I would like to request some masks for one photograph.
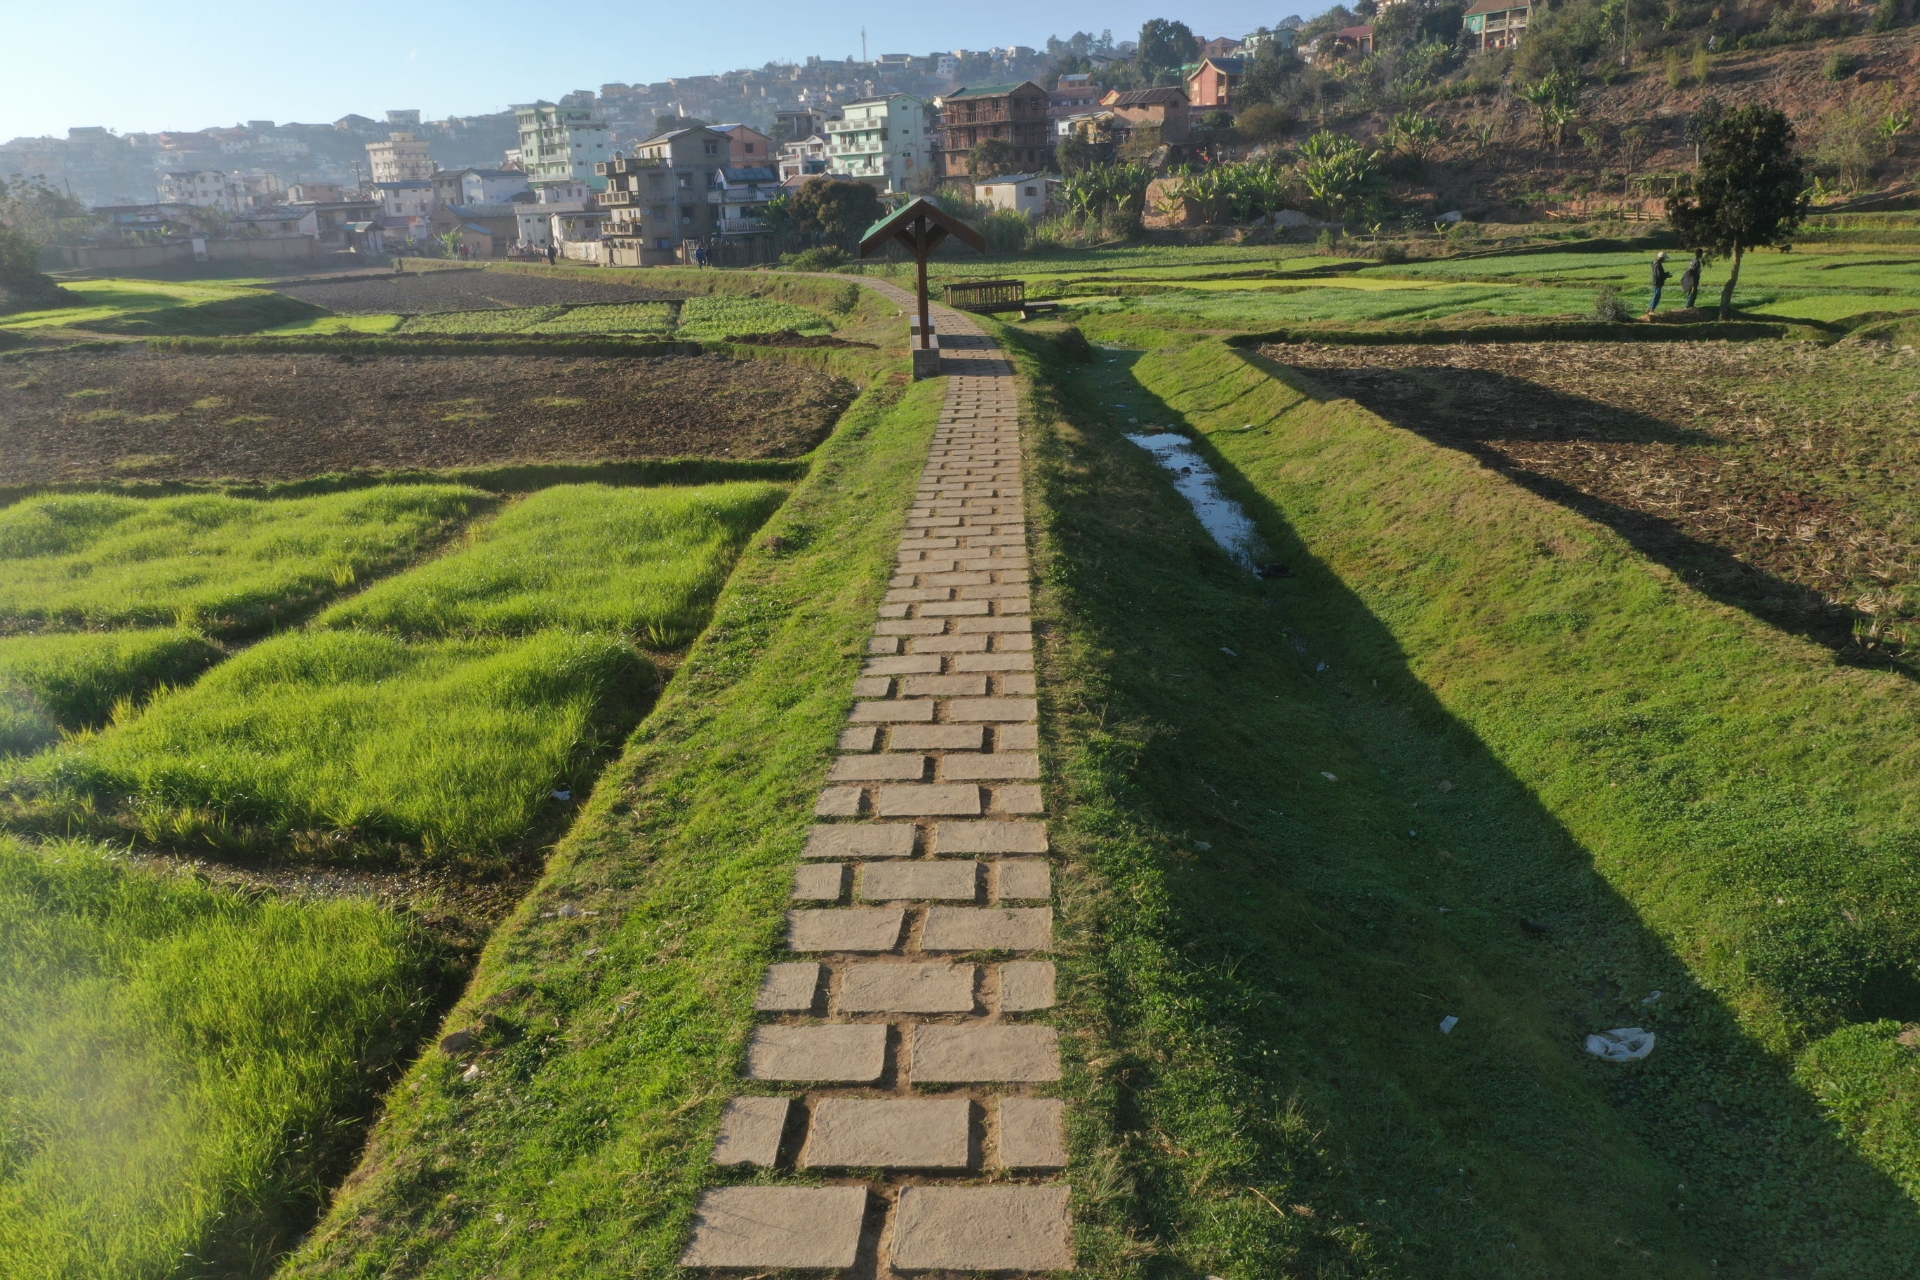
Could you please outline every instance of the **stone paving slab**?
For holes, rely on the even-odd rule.
[[[837,1004],[844,1013],[969,1013],[975,1009],[976,966],[939,963],[870,963],[848,965],[844,970]]]
[[[712,1189],[704,1193],[697,1210],[691,1242],[679,1260],[681,1266],[723,1268],[785,1268],[823,1270],[852,1267],[856,1259],[868,1195],[866,1187],[835,1187],[815,1188],[750,1186]]]
[[[1059,1080],[1061,1072],[1055,1027],[995,1024],[918,1024],[913,1028],[911,1076],[914,1083],[1046,1082]]]
[[[921,937],[921,947],[928,951],[1014,950],[1019,951],[1047,950],[1051,947],[1051,908],[1025,908],[933,907],[928,909]]]
[[[858,897],[869,901],[950,900],[972,901],[976,897],[979,864],[970,860],[913,860],[869,864],[863,870],[859,878]]]
[[[846,752],[870,752],[874,750],[880,730],[878,726],[851,726],[842,732],[838,744],[840,750]]]
[[[825,789],[815,804],[814,815],[822,818],[858,816],[862,808],[863,790],[857,786],[836,786]]]
[[[769,966],[755,1001],[755,1009],[762,1012],[805,1012],[812,1008],[816,1000],[824,970],[818,963],[777,963]]]
[[[813,827],[802,855],[808,858],[881,858],[910,856],[913,851],[915,830],[908,825],[871,823]],[[1044,846],[1040,849],[976,850],[980,852],[1044,852]]]
[[[1038,756],[1030,753],[993,752],[976,755],[957,755],[943,758],[940,763],[940,779],[944,782],[967,780],[1000,780],[1036,778],[1040,777]]]
[[[1031,1012],[1053,1007],[1055,1001],[1056,972],[1053,963],[1041,961],[1008,961],[999,966],[1000,1008],[1003,1013]]]
[[[868,1168],[959,1169],[969,1166],[970,1103],[963,1099],[865,1100],[861,1099],[828,1099],[814,1106],[808,1139],[798,1161],[802,1168]]]
[[[885,700],[855,702],[851,718],[856,723],[884,723],[913,722],[930,723],[934,718],[935,703],[931,700]],[[933,637],[941,640],[946,637]]]
[[[795,909],[788,912],[788,947],[795,952],[874,952],[891,950],[898,944],[905,921],[905,911],[898,908]]]
[[[1058,1169],[1068,1164],[1064,1130],[1064,1102],[1056,1099],[1004,1098],[998,1103],[998,1131],[997,1164],[1010,1169]]]
[[[782,1137],[792,1106],[791,1098],[743,1097],[731,1099],[724,1110],[713,1156],[714,1163],[723,1165],[748,1164],[771,1168],[776,1162]]]
[[[828,775],[829,781],[837,782],[858,781],[920,781],[927,773],[928,757],[915,753],[890,752],[868,755],[843,756],[835,760]]]
[[[796,869],[792,899],[799,901],[837,901],[844,890],[845,865],[837,863],[805,864]]]
[[[898,726],[890,731],[889,746],[895,750],[917,750],[936,749],[954,751],[981,751],[985,744],[985,726],[934,724]]]
[[[887,1027],[883,1024],[850,1025],[768,1025],[757,1028],[749,1046],[746,1073],[748,1079],[778,1081],[828,1081],[855,1084],[871,1084],[879,1079],[885,1067]]]
[[[974,697],[970,698],[955,698],[947,704],[948,720],[955,722],[993,722],[1000,721],[1017,722],[1034,720],[1037,715],[1037,705],[1034,699]]]
[[[938,784],[918,785],[896,784],[879,787],[876,811],[880,817],[959,816],[981,814],[983,810],[979,788],[974,785],[946,785]]]
[[[1051,1185],[1002,1187],[913,1186],[903,1189],[894,1210],[890,1240],[892,1265],[901,1270],[1044,1271],[1070,1268],[1073,1261],[1067,1187]]]
[[[996,896],[1002,899],[1046,900],[1051,898],[1051,867],[1046,861],[1038,859],[1000,861],[995,864],[996,878]]]

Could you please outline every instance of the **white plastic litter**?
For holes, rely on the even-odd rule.
[[[1230,657],[1237,657],[1238,656],[1236,652],[1230,648],[1223,646],[1219,649],[1222,653]]]
[[[1648,1057],[1655,1046],[1655,1034],[1637,1027],[1627,1027],[1589,1035],[1585,1041],[1585,1048],[1591,1054],[1604,1060],[1615,1062],[1637,1061]]]
[[[1338,780],[1337,776],[1330,772],[1322,771],[1321,776],[1331,782],[1337,782]]]
[[[1459,1020],[1456,1016],[1448,1015],[1441,1020],[1439,1028],[1443,1034],[1448,1034],[1458,1024]]]
[[[1656,989],[1648,996],[1640,1002],[1644,1005],[1650,1005],[1657,1002],[1662,998],[1663,994],[1662,990]]]

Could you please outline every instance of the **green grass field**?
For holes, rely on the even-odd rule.
[[[195,838],[242,847],[270,847],[294,833],[320,832],[319,841],[398,842],[432,858],[493,855],[553,810],[549,790],[589,777],[597,760],[632,725],[654,682],[652,664],[620,638],[547,631],[518,639],[406,641],[390,636],[334,631],[282,634],[213,669],[194,686],[157,697],[143,714],[96,737],[82,738],[29,764],[27,775],[52,788],[133,801],[151,837],[173,843]]]
[[[307,498],[258,500],[208,494],[152,499],[101,494],[36,496],[0,509],[0,627],[186,626],[217,635],[245,635],[283,623],[324,599],[413,558],[490,502],[480,491],[445,485],[379,486]]]
[[[1056,427],[1036,486],[1047,526],[1048,693],[1065,844],[1090,889],[1071,924],[1086,940],[1074,963],[1084,1166],[1115,1170],[1081,1217],[1193,1271],[1224,1275],[1582,1275],[1607,1256],[1661,1275],[1894,1275],[1920,1247],[1920,1171],[1907,1125],[1915,1061],[1894,1037],[1920,1014],[1913,908],[1915,690],[1897,673],[1835,668],[1826,654],[1696,595],[1605,531],[1345,402],[1319,402],[1225,346],[1207,342],[1073,368],[1028,361]],[[1296,581],[1261,583],[1220,555],[1143,452],[1118,437],[1128,417],[1185,426],[1204,442]],[[1655,1028],[1660,1045],[1645,1065],[1614,1068],[1580,1052],[1586,1033],[1624,1024]]]
[[[222,656],[217,648],[197,634],[179,629],[123,632],[0,636],[0,755],[30,753],[56,740],[61,732],[102,726],[121,709],[130,712],[160,687],[185,685]]]
[[[751,1004],[765,962],[777,953],[790,881],[814,796],[841,729],[873,614],[885,592],[896,540],[924,461],[943,385],[932,381],[901,393],[877,386],[850,408],[811,471],[742,558],[704,634],[550,863],[546,878],[490,943],[477,981],[447,1025],[482,1032],[473,1055],[424,1059],[393,1096],[358,1176],[287,1268],[286,1276],[549,1275],[558,1264],[579,1273],[671,1277],[695,1198],[715,1172],[705,1158],[752,1019]]]
[[[471,528],[465,547],[329,609],[318,621],[321,627],[389,631],[409,636],[518,635],[548,628],[611,632],[643,641],[652,649],[677,649],[699,633],[742,545],[786,495],[784,487],[768,483],[740,483],[686,488],[616,489],[598,485],[553,487],[517,502],[494,520]]]
[[[58,327],[92,328],[96,324],[140,317],[152,318],[164,312],[263,296],[246,281],[220,280],[177,282],[127,278],[73,281],[63,286],[82,297],[81,305],[0,315],[0,329],[24,331]]]
[[[0,837],[0,1217],[0,1273],[16,1280],[162,1280],[173,1277],[262,1277],[325,1200],[357,1150],[360,1123],[429,1029],[449,973],[440,951],[418,928],[366,901],[295,902],[216,890],[188,876],[143,871],[93,845],[58,840],[33,847]]]

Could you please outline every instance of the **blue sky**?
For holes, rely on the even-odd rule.
[[[326,122],[352,111],[377,117],[388,108],[420,107],[429,118],[480,113],[611,81],[654,81],[673,75],[707,74],[779,59],[859,56],[861,22],[866,22],[870,54],[1021,44],[1041,47],[1048,35],[1112,28],[1116,40],[1131,38],[1146,18],[1175,17],[1205,36],[1238,35],[1296,12],[1306,15],[1326,9],[1323,2],[1272,6],[1253,0],[1188,0],[1185,8],[1136,0],[1074,5],[1051,0],[973,0],[970,4],[848,5],[740,0],[699,5],[536,5],[470,0],[455,5],[333,6],[216,0],[176,7],[98,0],[73,7],[44,3],[9,6],[7,74],[0,78],[0,141],[22,134],[63,136],[70,125],[102,125],[123,132],[227,126],[248,118]],[[425,14],[385,32],[385,18]]]

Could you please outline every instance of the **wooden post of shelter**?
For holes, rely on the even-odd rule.
[[[925,198],[916,197],[898,210],[876,223],[865,232],[859,245],[859,256],[864,259],[876,254],[892,242],[900,242],[914,254],[917,270],[917,300],[919,342],[914,352],[914,375],[916,379],[938,375],[937,349],[931,339],[926,265],[933,250],[950,235],[982,253],[986,252],[985,240],[977,231],[950,215]]]

